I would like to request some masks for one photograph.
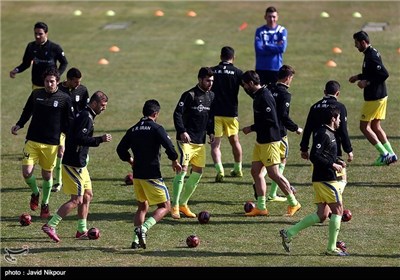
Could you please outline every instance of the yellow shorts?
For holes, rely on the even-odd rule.
[[[289,151],[289,145],[288,138],[289,137],[285,136],[281,139],[280,144],[280,155],[281,159],[284,159],[288,157]]]
[[[66,137],[64,133],[61,133],[60,138],[60,142],[59,146],[65,146],[65,139]]]
[[[225,136],[229,137],[233,135],[235,135],[239,133],[239,125],[238,118],[236,117],[231,117],[215,116],[214,119],[214,123],[215,129],[214,127],[215,133],[215,137],[221,137],[225,135]]]
[[[66,165],[62,164],[62,172],[63,190],[65,194],[82,196],[87,188],[88,190],[92,189],[92,185],[90,176],[87,167],[83,167],[79,168]]]
[[[43,170],[50,171],[54,169],[56,163],[56,159],[57,155],[58,145],[54,145],[44,144],[33,141],[27,140],[23,149],[23,154],[22,165],[32,165],[39,164]]]
[[[361,116],[360,120],[368,122],[375,119],[384,120],[386,116],[387,101],[387,97],[381,99],[372,101],[365,101],[361,110]]]
[[[329,181],[327,182],[312,182],[312,185],[315,193],[314,202],[317,203],[331,203],[342,202],[343,185],[341,182],[335,181]]]
[[[198,167],[200,167],[204,168],[206,163],[206,152],[205,145],[201,144],[192,144],[184,143],[180,141],[178,141],[178,148],[180,156],[179,159],[181,165],[184,166],[189,166],[189,163]]]
[[[148,205],[156,205],[170,200],[170,196],[167,188],[163,179],[138,179],[134,178],[133,183],[136,199],[140,202],[148,201]]]
[[[281,141],[276,141],[278,142],[275,142],[263,144],[256,143],[253,149],[253,152],[252,161],[260,161],[262,162],[264,166],[270,166],[281,163],[280,151],[280,147]]]

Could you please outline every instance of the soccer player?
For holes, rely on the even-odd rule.
[[[214,79],[214,73],[212,69],[208,67],[201,67],[198,73],[198,84],[182,94],[174,111],[173,116],[179,153],[180,163],[182,166],[182,170],[176,173],[173,182],[173,197],[171,211],[171,216],[175,219],[181,219],[180,212],[182,212],[186,217],[195,218],[196,214],[192,212],[188,206],[188,202],[198,185],[200,181],[206,161],[206,153],[205,146],[206,134],[208,134],[210,143],[214,142],[214,120],[210,115],[210,111],[214,98],[214,94],[211,90]],[[184,180],[187,173],[189,164],[191,164],[191,171],[190,175],[184,184]]]
[[[34,173],[34,169],[36,164],[40,165],[42,169],[41,174],[43,179],[42,188],[43,192],[40,217],[45,219],[50,215],[49,208],[49,202],[53,178],[52,173],[56,161],[58,145],[60,144],[60,139],[61,133],[67,133],[74,116],[71,100],[67,95],[58,89],[57,85],[60,79],[57,69],[53,68],[48,68],[44,74],[44,88],[37,89],[33,90],[26,103],[20,118],[16,124],[11,129],[12,134],[17,135],[17,131],[23,127],[31,119],[27,133],[25,145],[23,150],[22,169],[22,174],[27,184],[32,190],[30,205],[31,210],[35,211],[38,207],[39,201],[39,190]]]
[[[342,160],[342,148],[347,154],[347,161],[350,162],[353,160],[353,150],[349,136],[347,126],[347,110],[344,104],[338,101],[338,98],[340,94],[340,83],[334,80],[331,80],[326,83],[324,91],[324,97],[320,100],[311,106],[307,118],[302,138],[300,143],[301,157],[307,160],[309,159],[309,141],[312,134],[322,125],[323,117],[330,108],[334,106],[338,108],[340,112],[340,126],[334,131],[337,147],[337,157]],[[344,189],[347,183],[346,165],[344,166],[341,173],[337,175],[339,181],[343,184],[342,189]]]
[[[48,27],[46,23],[42,22],[37,22],[34,26],[34,31],[35,41],[28,43],[21,64],[13,69],[9,74],[11,78],[15,78],[17,73],[21,73],[27,69],[32,65],[31,79],[32,81],[32,89],[44,87],[43,74],[48,67],[57,68],[57,62],[59,63],[58,68],[59,75],[61,76],[67,68],[68,62],[63,50],[60,45],[49,40],[48,39]]]
[[[266,24],[261,26],[256,29],[254,42],[255,54],[255,69],[259,76],[260,77],[261,85],[266,85],[277,82],[278,76],[278,72],[283,63],[283,54],[286,50],[287,46],[287,29],[277,23],[279,17],[277,9],[271,6],[266,9],[264,17]]]
[[[294,194],[288,180],[279,171],[279,164],[281,163],[280,148],[280,144],[281,140],[279,122],[276,110],[276,105],[275,100],[271,93],[266,86],[261,86],[259,76],[255,71],[249,70],[244,73],[242,77],[242,85],[247,94],[253,97],[253,104],[254,124],[243,128],[242,130],[246,135],[252,132],[256,132],[256,142],[254,146],[252,160],[251,173],[254,181],[257,194],[257,206],[244,215],[249,216],[268,216],[269,212],[266,207],[266,186],[264,169],[266,168],[269,177],[276,182],[286,196],[289,205],[287,211],[286,216],[293,216],[301,207]]]
[[[361,73],[350,77],[348,82],[354,83],[358,80],[357,86],[363,90],[364,104],[361,110],[360,129],[369,142],[376,148],[380,155],[375,161],[373,165],[380,166],[389,165],[399,160],[393,150],[385,132],[381,126],[381,120],[384,120],[386,116],[387,101],[388,97],[385,81],[390,75],[383,64],[380,52],[371,46],[368,34],[364,31],[360,31],[353,34],[354,43],[359,52],[364,52],[364,57]]]
[[[238,96],[241,83],[241,76],[244,72],[233,65],[235,56],[235,52],[233,48],[229,46],[224,46],[221,50],[220,59],[220,63],[212,68],[214,75],[214,82],[212,87],[215,97],[211,110],[214,117],[215,131],[215,135],[214,142],[211,143],[211,154],[217,174],[215,180],[222,183],[225,175],[222,161],[221,146],[221,141],[223,136],[227,136],[232,149],[234,160],[234,166],[230,173],[231,177],[242,177],[242,148],[239,141],[238,102]]]
[[[59,84],[58,86],[60,90],[66,93],[70,96],[74,109],[75,114],[81,111],[85,108],[89,101],[89,94],[87,88],[81,84],[82,75],[79,69],[75,68],[70,68],[67,73],[67,79]],[[61,163],[64,151],[65,135],[61,135],[60,144],[58,148],[58,152],[57,156],[56,165],[54,169],[54,183],[52,187],[52,192],[57,192],[61,190],[62,184],[62,172]]]
[[[152,99],[146,101],[143,107],[143,117],[133,126],[127,130],[117,147],[117,152],[120,159],[131,164],[133,173],[133,182],[136,199],[138,200],[138,207],[134,219],[134,227],[135,225],[133,240],[131,247],[133,249],[141,248],[146,249],[146,240],[147,232],[170,211],[170,198],[169,193],[161,174],[160,165],[160,150],[161,146],[165,148],[165,151],[172,164],[173,171],[180,172],[182,168],[178,161],[178,155],[172,142],[171,139],[165,130],[157,121],[160,111],[160,103],[156,100]],[[146,219],[146,215],[151,205],[158,205],[152,216]],[[130,153],[129,150],[133,152],[133,157]]]
[[[312,180],[312,184],[315,194],[314,202],[317,204],[317,212],[309,215],[305,217],[300,221],[287,229],[280,230],[280,235],[282,239],[282,244],[285,250],[290,253],[291,239],[302,230],[324,221],[328,216],[328,211],[325,210],[327,205],[332,213],[329,222],[329,237],[327,247],[326,255],[339,256],[346,256],[349,254],[336,247],[337,238],[339,234],[343,211],[342,196],[343,191],[342,186],[338,180],[336,174],[341,172],[347,163],[337,158],[337,148],[336,139],[334,131],[340,126],[340,112],[338,108],[334,107],[329,107],[324,111],[325,115],[321,115],[323,125],[319,127],[313,135],[313,143],[310,155],[310,159],[313,164]]]
[[[47,223],[42,226],[42,230],[55,242],[59,242],[60,239],[56,232],[56,227],[73,209],[78,208],[77,213],[78,217],[77,230],[75,237],[78,239],[88,239],[87,219],[90,203],[93,197],[93,193],[91,179],[87,167],[87,158],[89,151],[89,147],[97,147],[104,142],[110,142],[113,137],[109,134],[105,134],[101,136],[93,136],[94,132],[94,119],[106,109],[108,101],[107,95],[101,91],[96,91],[91,97],[88,106],[82,111],[77,114],[67,135],[65,141],[65,153],[62,162],[63,181],[64,185],[63,190],[65,194],[70,195],[70,199],[67,202],[60,206],[57,212]]]
[[[289,143],[287,134],[287,130],[294,132],[299,135],[303,132],[303,129],[296,124],[289,116],[290,112],[291,94],[288,90],[293,80],[295,73],[295,69],[289,65],[284,65],[279,69],[278,76],[278,81],[273,84],[269,84],[268,88],[271,92],[274,98],[275,98],[277,114],[280,128],[281,141],[280,142],[280,150],[281,162],[279,165],[279,170],[283,175],[289,152]],[[287,201],[286,197],[282,197],[277,195],[278,184],[272,180],[267,198],[267,202],[278,202]]]

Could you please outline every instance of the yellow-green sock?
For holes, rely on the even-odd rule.
[[[298,202],[294,194],[289,194],[285,197],[287,197],[288,204],[292,207],[297,205],[298,203]]]
[[[240,172],[242,169],[242,162],[235,162],[234,165],[233,170],[236,172]]]
[[[39,193],[39,188],[38,188],[35,175],[33,175],[30,177],[25,179],[26,184],[29,186],[32,191],[33,194],[38,195]]]
[[[149,217],[144,223],[142,228],[145,233],[152,227],[157,223],[155,219],[153,217]]]
[[[329,251],[333,251],[336,249],[336,245],[337,239],[340,229],[342,216],[336,215],[337,214],[332,214],[329,221],[329,237],[327,249]]]
[[[63,217],[59,216],[56,212],[56,214],[54,214],[52,218],[49,220],[47,224],[52,227],[54,228],[58,226],[57,225],[61,222],[62,218]]]
[[[373,146],[379,151],[380,155],[386,155],[388,152],[384,146],[381,142],[379,142]]]
[[[260,210],[266,210],[266,197],[264,196],[258,196],[257,199],[257,208]]]
[[[390,154],[394,154],[394,152],[389,141],[387,141],[387,142],[383,144],[383,145]]]
[[[78,219],[77,228],[78,231],[82,233],[88,230],[87,227],[87,220],[85,219]]]
[[[222,163],[215,163],[215,165],[214,165],[217,172],[218,173],[222,173],[220,174],[224,175],[224,168]]]
[[[43,192],[42,200],[42,204],[48,204],[51,192],[51,188],[53,180],[52,177],[49,181],[43,180],[42,192]]]
[[[320,219],[316,213],[313,213],[308,215],[301,220],[299,222],[292,226],[287,230],[288,236],[290,238],[298,234],[298,232],[315,224],[320,222]]]

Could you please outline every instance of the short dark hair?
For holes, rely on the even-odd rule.
[[[295,74],[295,70],[292,66],[288,65],[282,65],[279,70],[278,73],[278,79],[282,79],[293,75]]]
[[[34,25],[34,29],[43,29],[45,33],[48,33],[48,25],[46,23],[42,22],[38,22]]]
[[[276,8],[272,6],[271,6],[267,8],[265,12],[265,14],[270,13],[278,12]]]
[[[59,82],[60,78],[60,74],[57,68],[53,67],[49,67],[43,72],[42,77],[44,81],[47,76],[54,76],[56,77],[56,81]]]
[[[258,74],[253,70],[249,70],[245,72],[244,73],[242,77],[242,82],[246,83],[248,84],[251,80],[256,85],[260,85],[260,78]]]
[[[95,102],[93,101],[99,102],[103,101],[108,102],[108,96],[103,92],[99,90],[95,91],[97,92],[94,92],[90,98],[90,99],[89,103]]]
[[[221,50],[221,54],[220,56],[222,60],[230,60],[234,58],[235,52],[233,48],[229,46],[224,46]]]
[[[368,34],[364,31],[360,31],[353,34],[353,39],[354,39],[359,42],[364,41],[368,43],[370,42]]]
[[[82,78],[82,75],[79,69],[73,67],[68,70],[67,75],[66,75],[68,79],[78,78],[78,79]]]
[[[339,82],[338,82],[334,80],[331,80],[327,82],[325,86],[325,93],[329,95],[334,95],[340,90],[340,86]]]
[[[142,110],[143,116],[147,117],[152,115],[152,114],[160,111],[160,105],[158,101],[154,99],[150,99],[145,102]]]
[[[198,78],[204,79],[202,78],[210,77],[214,76],[214,74],[211,68],[209,67],[201,67],[199,70],[198,74]]]
[[[320,117],[322,117],[322,123],[325,124],[330,124],[332,118],[336,118],[340,115],[340,111],[338,107],[335,105],[330,105],[325,111],[324,109],[324,114]]]

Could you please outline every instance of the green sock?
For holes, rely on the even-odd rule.
[[[43,180],[43,184],[42,188],[43,194],[42,200],[42,204],[48,204],[49,202],[50,195],[51,191],[52,181],[53,183],[52,177],[49,181]]]
[[[266,197],[264,196],[258,196],[257,199],[257,208],[260,210],[266,210]]]
[[[39,188],[37,187],[36,178],[33,174],[31,177],[25,179],[26,184],[27,184],[35,195],[38,195],[39,193]]]
[[[242,169],[242,162],[235,162],[234,165],[233,170],[236,172],[240,172]]]
[[[218,173],[220,173],[224,175],[224,168],[222,164],[223,163],[215,163],[215,165],[214,165],[217,172]]]
[[[270,186],[269,195],[269,197],[273,198],[276,197],[278,188],[278,184],[274,181],[273,180]],[[283,173],[285,166],[284,164],[280,163],[279,166],[279,170],[280,174],[284,174]]]
[[[379,151],[380,155],[386,155],[388,152],[384,146],[381,142],[379,142],[375,145],[373,146]]]
[[[329,237],[327,250],[329,251],[333,251],[336,249],[336,245],[337,239],[340,229],[342,216],[336,215],[337,214],[332,214],[329,221]]]
[[[62,178],[62,173],[61,164],[62,158],[57,157],[56,161],[56,165],[53,170],[54,178],[54,183],[57,184],[61,184]]]
[[[293,194],[289,194],[285,197],[287,197],[288,204],[292,207],[297,205],[298,203],[298,202],[294,194],[292,193]]]
[[[48,225],[54,228],[56,228],[59,223],[60,223],[62,219],[61,215],[60,217],[57,213],[55,214],[54,214],[52,218],[47,222]]]
[[[87,220],[85,219],[78,219],[77,226],[77,230],[81,233],[82,233],[88,230],[87,227]]]
[[[192,173],[187,180],[184,187],[182,198],[182,205],[187,205],[188,202],[190,198],[194,192],[197,187],[202,175],[202,174],[196,172],[192,172]]]
[[[180,198],[181,193],[183,188],[184,180],[186,173],[187,172],[180,172],[180,173],[175,175],[173,182],[173,196],[174,198],[172,202],[172,206],[179,206]]]
[[[390,154],[394,154],[394,152],[389,141],[387,141],[387,142],[383,144],[383,145]]]
[[[145,233],[152,227],[157,223],[155,219],[153,217],[149,217],[144,223],[142,228]]]
[[[298,232],[315,224],[320,222],[320,219],[316,213],[313,213],[308,215],[301,220],[299,222],[292,226],[287,230],[289,238],[294,236],[298,234]]]

